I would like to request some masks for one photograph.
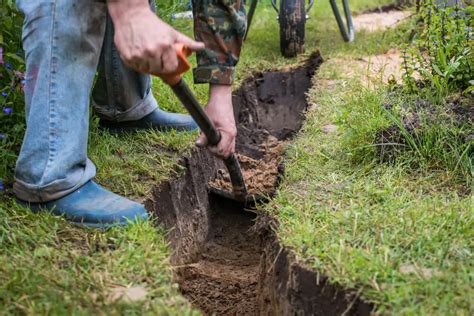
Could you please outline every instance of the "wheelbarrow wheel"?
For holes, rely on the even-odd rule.
[[[282,55],[286,57],[293,57],[304,52],[305,25],[306,19],[305,0],[281,0],[280,3],[279,17],[280,33],[280,46]]]

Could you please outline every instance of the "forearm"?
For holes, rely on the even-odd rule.
[[[107,0],[107,7],[110,15],[113,21],[117,21],[123,16],[136,14],[137,12],[150,11],[150,5],[148,0]]]
[[[209,102],[214,102],[224,104],[232,104],[232,86],[230,85],[214,84],[210,84],[209,93]]]
[[[226,158],[235,151],[235,139],[237,132],[234,115],[232,101],[232,89],[231,85],[210,84],[209,100],[206,106],[205,111],[209,118],[214,124],[221,134],[221,140],[218,145],[209,147],[209,150],[216,155],[222,158]],[[202,134],[196,143],[198,146],[202,146],[206,145],[205,136]]]
[[[232,85],[210,84],[209,87],[209,99],[206,107],[219,107],[219,113],[220,119],[222,119],[228,123],[235,124],[234,119],[232,97]]]

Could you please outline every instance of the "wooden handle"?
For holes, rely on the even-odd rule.
[[[177,84],[181,80],[182,74],[186,72],[191,69],[191,65],[187,58],[192,55],[192,51],[188,47],[183,44],[175,44],[175,48],[177,56],[178,62],[178,66],[175,72],[170,74],[164,74],[159,76],[167,85],[173,86]]]

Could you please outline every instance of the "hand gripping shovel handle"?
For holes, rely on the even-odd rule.
[[[175,94],[196,122],[202,132],[206,135],[208,142],[211,146],[217,145],[221,139],[220,133],[209,119],[189,88],[184,80],[182,80],[182,74],[190,69],[191,65],[187,59],[192,53],[187,47],[182,44],[176,44],[175,46],[178,59],[178,64],[177,71],[172,74],[160,75],[160,77],[164,82],[170,86]],[[247,196],[247,192],[240,166],[235,154],[233,154],[225,159],[224,162],[229,172],[233,188],[234,198],[240,201],[245,201]]]

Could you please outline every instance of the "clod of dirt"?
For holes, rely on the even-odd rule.
[[[262,157],[261,159],[255,159],[242,154],[238,154],[238,159],[240,163],[245,184],[246,184],[248,193],[251,196],[272,196],[275,191],[279,177],[279,167],[282,161],[285,142],[283,141],[279,141],[274,137],[269,135],[266,141],[262,144],[258,146]],[[218,189],[232,192],[232,186],[228,172],[224,169],[219,169],[217,177],[209,183],[209,186]]]

